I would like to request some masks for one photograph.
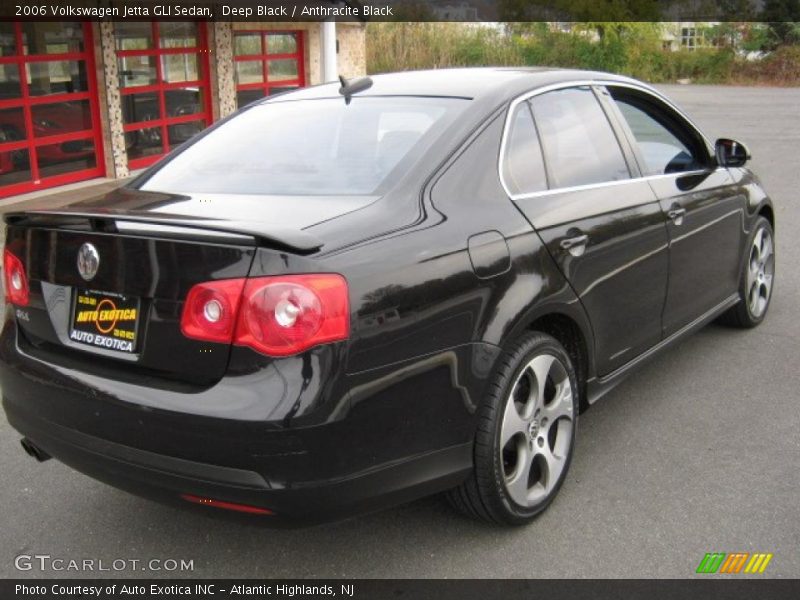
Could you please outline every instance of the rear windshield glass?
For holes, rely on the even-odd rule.
[[[427,145],[467,106],[467,100],[452,98],[388,97],[353,98],[348,106],[343,98],[274,102],[252,106],[198,140],[154,172],[139,187],[144,190],[169,192],[286,195],[374,195],[388,184],[393,171],[400,172],[418,158]]]

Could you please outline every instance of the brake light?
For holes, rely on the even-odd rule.
[[[191,338],[246,346],[269,356],[289,356],[319,345],[349,338],[349,302],[347,282],[340,274],[306,274],[216,281],[196,285],[189,292],[181,320],[183,334]]]
[[[197,284],[191,288],[187,297],[184,307],[181,320],[181,331],[187,337],[207,341],[223,343],[231,343],[236,321],[238,307],[245,281],[244,279],[231,279]]]
[[[24,267],[20,259],[6,249],[4,252],[3,266],[4,270],[4,278],[6,297],[7,301],[19,306],[26,306],[29,301],[29,289],[28,282]]]
[[[267,355],[284,356],[296,354],[317,345],[345,339],[349,336],[349,305],[347,282],[342,276],[335,274],[313,274],[248,279],[244,290],[234,343],[252,348]]]

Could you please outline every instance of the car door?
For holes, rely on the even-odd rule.
[[[551,255],[581,301],[590,319],[595,339],[596,368],[600,375],[608,374],[661,340],[661,318],[667,283],[667,237],[664,218],[654,192],[647,182],[637,177],[635,162],[627,147],[622,145],[593,88],[588,85],[553,90],[515,101],[508,122],[501,167],[503,181],[511,197],[540,235]],[[525,162],[512,157],[516,138],[527,139],[541,158],[546,174],[546,189],[531,189],[525,180],[539,181],[525,172]],[[519,132],[522,123],[528,133]]]
[[[735,188],[727,169],[718,167],[706,140],[686,119],[659,98],[645,90],[620,86],[607,86],[633,147],[638,163],[657,196],[667,220],[670,248],[669,286],[663,316],[664,335],[668,336],[690,323],[736,293],[739,275],[746,200]]]

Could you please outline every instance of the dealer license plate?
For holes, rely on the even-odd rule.
[[[140,300],[136,297],[90,290],[77,290],[76,293],[69,335],[71,341],[89,346],[133,354],[136,350],[138,326],[140,315]]]

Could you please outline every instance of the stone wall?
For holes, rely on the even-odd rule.
[[[212,105],[214,120],[227,116],[236,110],[235,73],[233,58],[233,30],[231,22],[216,22],[209,24],[210,40],[212,51],[211,69],[212,89],[213,98]]]
[[[340,73],[346,77],[361,77],[366,75],[366,33],[364,24],[351,25],[345,23],[341,23],[337,25],[337,38],[339,42],[339,47],[338,64]]]
[[[123,125],[123,120],[118,68],[118,64],[116,58],[113,26],[112,22],[102,22],[95,25],[94,33],[95,37],[95,61],[99,68],[98,87],[102,134],[105,150],[107,176],[111,178],[123,178],[129,175],[128,162]]]

